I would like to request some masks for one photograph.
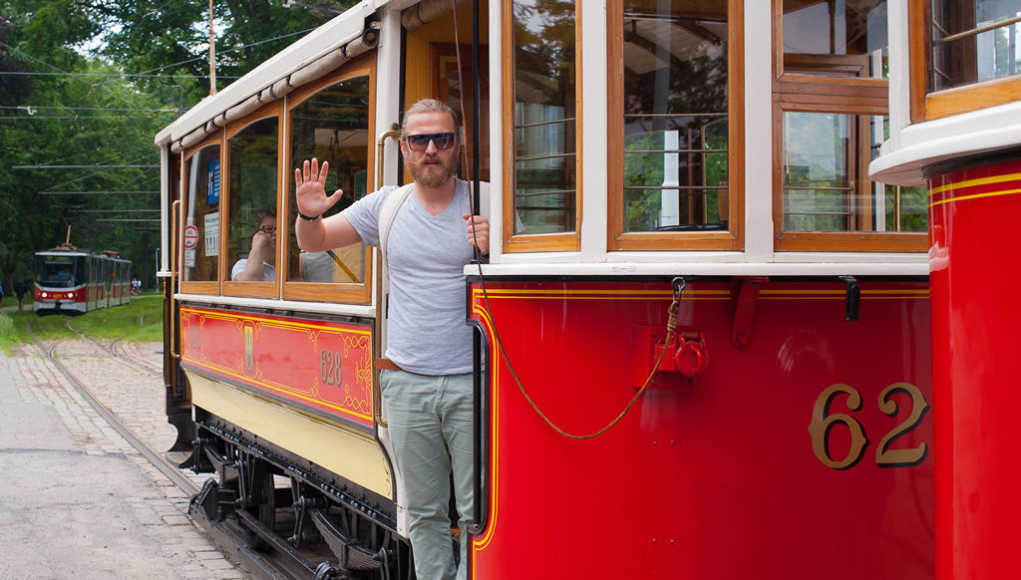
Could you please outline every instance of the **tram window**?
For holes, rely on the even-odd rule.
[[[57,288],[70,288],[83,283],[81,279],[81,262],[70,256],[36,255],[36,273],[38,283],[42,286]]]
[[[623,231],[696,231],[728,228],[728,40],[727,1],[693,3],[673,2],[664,7],[651,1],[627,0],[623,4],[623,85],[624,89],[623,214]]]
[[[185,251],[183,273],[183,281],[216,281],[219,249],[219,203],[221,176],[219,145],[209,145],[198,150],[186,160],[183,189],[186,197],[184,204],[185,225],[196,225],[199,237],[197,247],[192,251]]]
[[[784,71],[825,76],[846,76],[849,71],[853,72],[852,76],[880,78],[888,78],[887,6],[885,0],[783,0],[782,32]],[[796,71],[791,71],[790,64],[801,64]]]
[[[929,90],[936,91],[1021,74],[1021,54],[1018,37],[1021,32],[1021,0],[932,0],[931,15],[931,61],[929,79]]]
[[[775,247],[779,250],[860,251],[924,251],[927,247],[926,231],[927,209],[925,198],[912,189],[889,186],[869,180],[867,168],[888,135],[889,81],[887,7],[886,0],[773,0],[780,29],[775,41],[776,73],[773,88],[774,112],[774,211]]]
[[[228,171],[227,175],[229,214],[226,257],[227,281],[272,282],[276,280],[277,228],[276,208],[278,184],[278,158],[279,118],[269,117],[251,123],[228,139]]]
[[[560,0],[516,0],[510,4],[513,67],[512,78],[512,142],[513,158],[512,206],[507,213],[509,230],[515,235],[544,234],[575,232],[577,228],[577,117],[576,2]]]
[[[870,181],[867,176],[867,165],[878,153],[879,147],[888,132],[888,120],[886,116],[786,111],[783,115],[782,156],[783,232],[927,232],[927,196],[922,188],[901,188]]]
[[[369,156],[371,144],[370,121],[369,77],[365,75],[346,79],[326,87],[292,109],[290,118],[291,136],[290,158],[293,166],[313,157],[330,163],[326,189],[330,193],[342,188],[344,194],[338,203],[326,213],[327,216],[338,213],[366,195],[371,184]],[[288,281],[324,283],[342,283],[363,284],[366,278],[366,248],[361,243],[317,253],[300,252],[292,227],[288,247]],[[290,217],[298,215],[291,179],[287,197]]]

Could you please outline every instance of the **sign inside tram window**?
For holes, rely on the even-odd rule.
[[[208,168],[207,204],[212,205],[218,204],[220,191],[220,164],[219,160],[209,161]]]
[[[218,256],[219,216],[218,212],[213,212],[205,215],[204,220],[204,238],[205,242],[204,247],[205,256]]]

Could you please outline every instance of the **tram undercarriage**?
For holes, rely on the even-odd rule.
[[[388,501],[349,482],[342,482],[319,467],[279,448],[206,412],[199,411],[198,433],[192,457],[187,462],[195,472],[216,474],[191,501],[190,514],[222,544],[240,541],[249,549],[270,558],[281,567],[302,576],[312,576],[318,579],[378,579],[407,578],[411,567],[411,552],[407,542],[397,534],[392,505],[387,510]],[[248,561],[238,548],[234,546],[235,554]]]

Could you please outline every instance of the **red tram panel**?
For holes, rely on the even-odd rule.
[[[863,282],[860,321],[844,321],[846,287],[840,283],[763,283],[744,347],[733,344],[735,287],[725,283],[690,283],[681,303],[678,330],[700,334],[710,363],[694,379],[663,373],[618,425],[594,439],[572,441],[547,426],[524,398],[494,343],[493,323],[521,381],[538,408],[565,431],[590,434],[610,422],[637,391],[632,360],[643,361],[645,376],[655,361],[633,329],[664,326],[672,292],[662,283],[501,283],[487,282],[491,317],[477,282],[472,289],[472,315],[487,331],[491,369],[487,515],[485,530],[472,541],[473,578],[518,578],[521,571],[506,564],[526,561],[547,578],[874,578],[931,579],[933,572],[932,531],[933,464],[931,423],[926,412],[931,398],[928,289],[926,283]]]
[[[184,366],[200,370],[231,383],[243,385],[258,392],[318,411],[368,429],[374,427],[374,404],[372,392],[372,330],[369,326],[185,306],[181,311],[182,361]]]
[[[1017,522],[1021,517],[1021,505],[1016,488],[1018,470],[1010,461],[1014,451],[1016,411],[1021,405],[1017,376],[1021,376],[1021,358],[1017,353],[1017,330],[1021,322],[1016,303],[1021,276],[1010,258],[1017,243],[1014,218],[1021,214],[1021,161],[987,164],[937,175],[929,179],[932,244],[930,251],[933,320],[932,339],[935,396],[939,404],[934,411],[936,443],[941,451],[936,466],[936,490],[935,494],[937,578],[1004,578],[1016,568],[1014,549]]]

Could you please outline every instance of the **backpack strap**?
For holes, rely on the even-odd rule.
[[[388,237],[397,213],[407,200],[413,190],[413,183],[409,183],[390,192],[382,203],[378,216],[378,222],[379,244],[381,256],[380,280],[384,305],[384,318],[388,310],[388,298],[390,286],[387,253]],[[385,346],[385,332],[382,339]]]

